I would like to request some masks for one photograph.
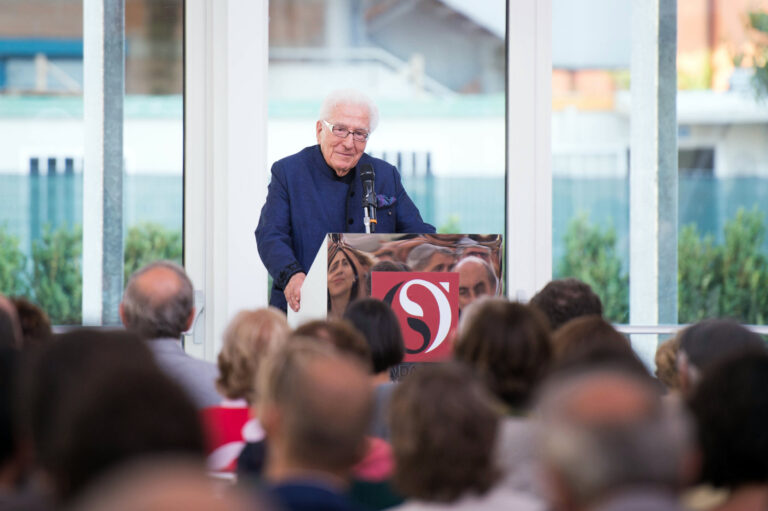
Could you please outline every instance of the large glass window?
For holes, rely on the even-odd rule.
[[[686,323],[713,316],[729,316],[754,325],[768,322],[768,240],[765,235],[768,224],[768,155],[764,141],[768,135],[764,105],[757,97],[765,92],[765,36],[759,29],[768,12],[768,3],[747,1],[711,2],[683,0],[677,1],[677,213],[678,223],[677,322]],[[630,302],[630,220],[631,128],[638,99],[630,93],[632,52],[645,51],[632,42],[632,3],[609,0],[553,0],[552,150],[553,190],[553,264],[555,277],[576,276],[592,284],[604,300],[609,319],[621,323],[629,322]]]
[[[270,42],[268,156],[269,164],[316,142],[314,129],[320,104],[326,93],[338,88],[356,88],[364,91],[379,104],[381,123],[370,139],[366,151],[399,167],[406,189],[427,222],[436,226],[440,232],[463,233],[504,233],[505,208],[505,1],[481,2],[447,1],[396,2],[377,0],[275,0],[270,2]]]
[[[83,97],[83,0],[0,0],[0,117],[0,232],[0,293],[27,296],[43,307],[56,325],[81,323],[82,272],[99,272],[102,268],[82,268],[82,222],[84,208],[89,211],[101,205],[83,204],[83,103],[89,99]],[[124,125],[124,226],[126,275],[146,261],[160,257],[181,260],[183,137],[182,54],[183,0],[125,0],[126,86]]]

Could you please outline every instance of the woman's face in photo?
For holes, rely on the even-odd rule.
[[[354,282],[354,273],[349,261],[345,255],[339,250],[331,262],[328,271],[328,292],[332,297],[341,295],[350,291]]]

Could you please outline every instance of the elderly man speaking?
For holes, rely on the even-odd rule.
[[[266,201],[255,233],[260,256],[274,281],[270,304],[285,310],[288,303],[295,312],[300,308],[300,290],[306,274],[326,234],[341,232],[364,232],[362,197],[363,187],[359,169],[368,165],[373,167],[378,214],[376,232],[433,233],[436,229],[423,221],[418,210],[404,189],[397,169],[384,161],[370,156],[364,152],[369,138],[378,123],[378,109],[370,99],[356,91],[344,90],[331,93],[323,102],[316,126],[317,145],[309,147],[274,163]]]

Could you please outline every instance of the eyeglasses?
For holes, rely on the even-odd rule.
[[[368,131],[362,130],[350,130],[346,127],[329,123],[328,121],[322,120],[322,121],[331,131],[334,135],[340,138],[345,138],[351,133],[354,140],[360,142],[366,142],[370,134]]]

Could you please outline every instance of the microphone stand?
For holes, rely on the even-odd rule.
[[[376,206],[372,204],[368,201],[364,201],[363,210],[364,215],[364,219],[365,233],[370,234],[375,233],[377,221],[376,218]]]

